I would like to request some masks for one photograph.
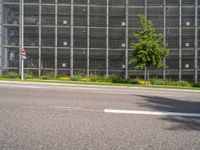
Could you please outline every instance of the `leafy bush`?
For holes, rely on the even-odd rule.
[[[80,80],[81,81],[87,82],[91,82],[91,78],[88,76],[83,76],[85,77],[81,77]]]
[[[128,79],[128,81],[127,82],[131,84],[139,84],[139,79]]]
[[[116,76],[111,76],[112,83],[126,83],[128,82],[124,79],[120,77]]]
[[[18,73],[14,72],[7,72],[5,73],[4,73],[0,76],[3,78],[17,79],[21,77],[20,76]]]
[[[73,81],[80,81],[81,79],[81,75],[72,75],[74,76],[70,76],[70,80]]]
[[[24,78],[27,79],[33,79],[37,77],[31,72],[29,71],[25,73]]]
[[[200,87],[200,82],[196,83],[193,83],[192,86],[195,87]]]
[[[175,86],[186,87],[190,87],[191,85],[189,82],[185,81],[178,81],[176,82],[171,82],[171,85]]]
[[[153,85],[166,85],[167,84],[166,80],[156,79],[154,79],[149,82]]]
[[[48,80],[56,79],[55,74],[53,72],[49,72],[51,73],[48,73],[39,77],[41,78],[39,79]]]
[[[61,80],[69,81],[70,79],[70,77],[68,76],[61,76],[56,79]]]

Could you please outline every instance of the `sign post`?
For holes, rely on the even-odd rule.
[[[24,0],[22,0],[21,5],[21,80],[24,80],[24,59],[26,59],[26,50],[24,48]]]
[[[22,62],[21,60],[22,64],[22,67],[21,80],[24,80],[24,61],[26,58],[26,51],[23,47],[21,54]]]

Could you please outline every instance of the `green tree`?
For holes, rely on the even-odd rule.
[[[163,36],[162,34],[156,33],[153,27],[153,23],[149,20],[143,15],[139,15],[141,30],[135,32],[134,35],[137,39],[137,42],[135,43],[131,43],[131,47],[133,50],[133,51],[130,57],[129,63],[134,65],[136,70],[141,70],[145,69],[145,79],[148,79],[149,81],[149,67],[152,66],[156,67],[157,68],[161,68],[165,67],[163,60],[168,54],[169,50],[166,47],[166,43],[164,43]]]

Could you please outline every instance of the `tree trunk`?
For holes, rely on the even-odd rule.
[[[146,82],[147,78],[147,68],[145,66],[144,75],[144,79]]]
[[[149,67],[147,67],[147,80],[149,84]]]

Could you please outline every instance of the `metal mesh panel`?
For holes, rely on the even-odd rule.
[[[38,25],[39,23],[39,6],[37,5],[30,5],[32,6],[25,5],[24,8],[24,24],[33,25]]]
[[[7,68],[14,68],[19,67],[19,50],[16,48],[3,48],[2,51],[2,57],[3,55],[2,60],[2,67]]]
[[[90,50],[90,69],[94,70],[93,71],[93,73],[96,69],[96,71],[101,70],[106,70],[106,50],[97,50],[94,49]]]
[[[182,71],[182,80],[187,81],[194,82],[194,71],[190,71],[186,70],[188,71]]]
[[[114,48],[121,49],[126,47],[125,42],[125,30],[123,29],[110,29],[109,32],[109,36],[110,34],[109,39],[109,46],[110,48]]]
[[[3,2],[15,3],[19,3],[20,0],[3,0]]]
[[[69,26],[71,22],[71,13],[70,15],[71,11],[71,7],[69,6],[58,6],[58,19],[57,17],[58,21],[58,25],[64,26],[68,25],[66,26]]]
[[[80,0],[82,1],[78,0],[74,0],[74,4],[81,4],[81,5],[85,4],[86,5],[87,4],[87,0]]]
[[[39,0],[24,0],[24,3],[39,3]]]
[[[42,15],[41,13],[42,19],[41,18],[42,21],[42,25],[55,25],[55,7],[54,6],[42,5]]]
[[[55,45],[55,28],[53,27],[42,27],[42,32],[41,39],[42,47],[54,47]]]
[[[3,28],[3,34],[4,38],[3,39],[3,45],[8,46],[8,45],[13,46],[19,46],[19,27],[14,27],[16,26],[10,27],[12,26],[7,26]]]
[[[39,46],[39,28],[37,27],[25,27],[24,30],[24,45],[27,46]]]
[[[90,7],[90,26],[99,27],[105,27],[106,25],[106,8],[104,7]]]
[[[51,69],[55,68],[55,49],[49,49],[51,48],[46,49],[42,48],[44,49],[41,49],[41,68],[47,69]]]
[[[179,1],[181,0],[166,0],[166,5],[173,6],[178,6],[179,5]]]
[[[124,25],[125,21],[125,8],[118,8],[110,7],[109,12],[109,26],[112,27],[122,27],[126,25],[125,23]]]
[[[6,24],[11,24],[16,25],[20,23],[19,16],[19,5],[13,4],[11,4],[7,5],[9,4],[4,4],[3,7],[3,23]]]
[[[36,68],[34,69],[38,68],[39,64],[39,49],[37,48],[30,48],[26,47],[28,48],[25,47],[27,55],[27,58],[25,62],[25,68],[31,68],[33,69]]]
[[[58,0],[58,4],[71,4],[71,0]]]
[[[129,5],[132,6],[144,6],[145,4],[145,0],[129,0]]]
[[[107,0],[91,0],[90,3],[92,5],[106,5],[107,4]]]
[[[74,47],[79,48],[87,48],[87,28],[74,28]]]
[[[42,3],[49,4],[55,4],[55,0],[41,0]]]
[[[178,52],[180,51],[176,50],[170,50],[169,56],[166,57],[166,61],[167,69],[179,69],[179,57]]]
[[[159,5],[163,5],[163,0],[147,0],[147,5],[151,6],[152,4],[154,6]]]
[[[58,49],[57,54],[57,68],[60,69],[70,69],[70,49]]]
[[[105,48],[106,46],[106,37],[105,39],[106,35],[106,29],[96,28],[90,28],[90,48]]]
[[[109,5],[112,6],[121,6],[125,5],[125,0],[109,0]]]
[[[117,50],[109,50],[109,69],[112,70],[125,70],[125,51],[119,50],[121,51]]]
[[[74,58],[73,56],[74,62],[74,69],[77,70],[86,70],[87,68],[87,49],[75,49],[74,52]]]
[[[129,8],[129,16],[138,16],[140,14],[144,14],[144,8]]]
[[[182,5],[188,5],[186,6],[190,5],[194,5],[195,4],[195,0],[182,0]]]
[[[57,41],[58,39],[57,44],[58,42],[58,47],[70,47],[70,38],[71,40],[70,32],[70,28],[68,27],[59,27],[58,30],[58,36],[56,37],[58,37]]]
[[[87,24],[87,7],[85,6],[75,6],[74,9],[74,26],[86,26]]]

